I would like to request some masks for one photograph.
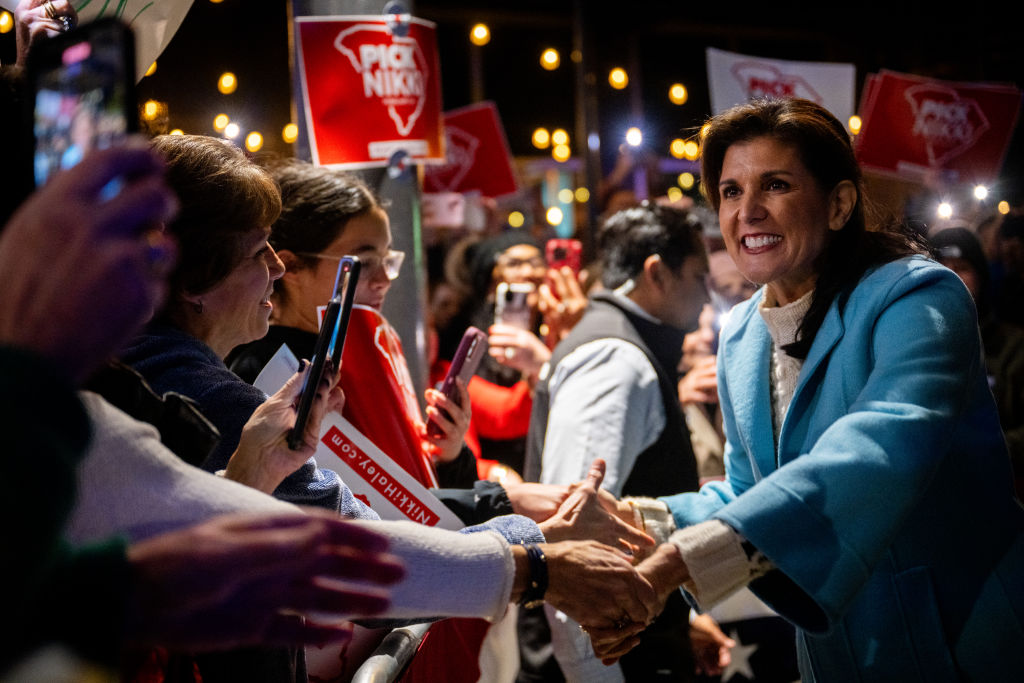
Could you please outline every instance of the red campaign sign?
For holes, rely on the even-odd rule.
[[[433,511],[399,482],[388,475],[387,471],[341,432],[336,426],[331,426],[320,440],[340,458],[346,461],[350,468],[372,486],[376,491],[404,513],[412,521],[429,526],[436,526],[440,519]]]
[[[997,177],[1017,121],[1022,93],[1014,86],[978,83],[956,83],[891,72],[883,71],[867,80],[862,107],[863,129],[856,141],[858,159],[865,168],[918,180],[939,172],[955,181],[989,182]]]
[[[444,127],[446,140],[447,162],[443,165],[429,167],[424,174],[424,191],[433,193],[478,191],[486,197],[496,197],[516,192],[517,188],[508,145],[496,106],[491,102],[484,102],[444,113]]]
[[[416,162],[441,163],[445,160],[442,135],[440,74],[434,23],[410,17],[407,36],[392,35],[387,17],[377,16],[316,17],[296,17],[301,85],[313,162],[318,165],[348,168],[385,166],[394,152],[403,150]]]

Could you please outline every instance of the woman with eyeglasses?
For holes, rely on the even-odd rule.
[[[468,397],[463,386],[461,408],[434,389],[426,390],[427,414],[442,430],[439,436],[427,432],[407,375],[404,356],[397,336],[380,311],[392,282],[398,275],[405,253],[393,250],[389,218],[372,192],[358,177],[294,160],[275,160],[266,165],[281,190],[282,212],[272,226],[269,240],[287,269],[270,299],[274,306],[269,332],[261,339],[236,350],[229,358],[229,367],[245,380],[251,382],[284,343],[299,357],[311,357],[319,327],[318,307],[325,306],[333,291],[339,258],[348,254],[358,257],[362,264],[344,351],[341,385],[348,398],[343,416],[426,486],[468,483],[475,479],[471,454],[463,452],[463,438],[469,423]],[[434,466],[440,466],[440,482]]]

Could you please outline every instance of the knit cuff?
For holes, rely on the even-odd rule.
[[[666,504],[659,500],[651,498],[633,497],[627,497],[622,500],[630,504],[634,514],[634,525],[648,534],[655,540],[656,544],[667,542],[672,533],[676,530],[675,522]]]
[[[682,587],[693,596],[702,612],[710,608],[772,567],[771,563],[757,551],[750,557],[743,545],[744,538],[726,524],[718,520],[710,520],[676,531],[669,539],[677,548],[688,570],[690,577]]]

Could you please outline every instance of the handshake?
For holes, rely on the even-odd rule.
[[[605,462],[599,459],[594,461],[584,481],[571,487],[554,514],[539,523],[548,543],[541,546],[547,562],[548,586],[544,600],[576,621],[590,637],[596,654],[608,665],[637,645],[640,633],[660,614],[669,595],[688,579],[687,569],[674,545],[665,543],[655,547],[655,540],[634,526],[632,507],[599,488],[605,473]],[[526,550],[523,546],[515,546],[516,578],[512,599],[517,602],[525,589],[530,572]],[[515,508],[520,492],[512,490],[510,494]],[[536,519],[540,512],[523,510]],[[525,488],[543,485],[522,484]]]

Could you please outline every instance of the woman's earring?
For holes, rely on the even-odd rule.
[[[192,306],[197,314],[202,314],[204,311],[204,306],[202,300],[196,300],[198,301],[192,302]]]

